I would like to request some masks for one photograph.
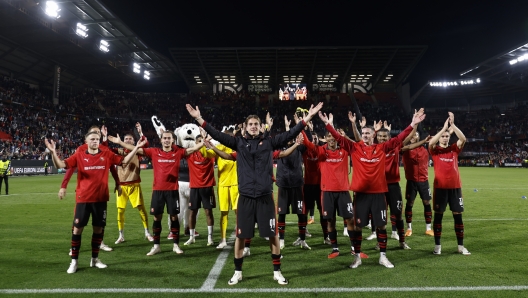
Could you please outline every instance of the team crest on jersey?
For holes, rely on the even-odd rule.
[[[342,155],[342,152],[339,152],[339,155]]]
[[[104,157],[100,157],[100,160],[103,161],[106,159]]]

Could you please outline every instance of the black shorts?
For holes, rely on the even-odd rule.
[[[387,205],[385,197],[385,193],[354,193],[354,213],[355,225],[362,228],[368,224],[369,218],[369,213],[372,213],[372,225],[378,227],[387,225]]]
[[[163,214],[164,208],[166,206],[167,213],[171,215],[176,215],[180,213],[179,196],[179,190],[153,190],[152,195],[150,210],[150,214],[153,215]]]
[[[446,209],[448,203],[452,212],[464,212],[464,206],[463,201],[462,192],[460,188],[452,189],[441,189],[435,188],[433,196],[433,211],[443,213]]]
[[[207,187],[203,188],[190,188],[189,210],[195,210],[201,208],[203,204],[203,209],[211,209],[216,208],[216,202],[213,187]]]
[[[421,199],[426,201],[430,201],[431,199],[431,193],[429,183],[428,181],[417,182],[415,181],[407,180],[406,187],[406,192],[405,196],[407,201],[414,201],[417,195],[418,194],[419,194]]]
[[[290,214],[290,205],[291,207],[291,212],[294,214],[306,214],[306,207],[304,202],[303,195],[302,191],[303,191],[302,187],[288,188],[278,187],[278,195],[277,210],[278,214]]]
[[[387,205],[390,207],[390,213],[391,215],[395,215],[397,216],[402,214],[402,199],[401,188],[399,184],[400,183],[391,183],[389,184],[388,185],[388,191],[385,195]]]
[[[73,223],[73,227],[80,228],[85,227],[88,223],[91,213],[92,217],[92,226],[102,227],[106,227],[107,206],[107,202],[97,202],[93,203],[77,203],[75,207],[75,211]]]
[[[275,237],[277,234],[277,230],[276,209],[272,194],[262,196],[255,198],[248,197],[240,194],[238,201],[237,216],[237,238],[254,238],[254,227],[256,222],[258,225],[260,237]]]
[[[322,198],[322,212],[323,218],[327,219],[331,219],[335,218],[336,209],[337,210],[337,214],[345,219],[352,218],[354,214],[352,200],[349,191],[339,191],[337,192],[323,191]]]
[[[321,210],[321,189],[319,184],[311,185],[305,184],[303,187],[304,200],[305,204],[307,210],[311,210],[314,209],[316,203],[318,209]]]

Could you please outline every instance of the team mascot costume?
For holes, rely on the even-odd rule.
[[[190,190],[189,169],[187,159],[183,158],[180,161],[178,180],[179,189],[180,211],[178,218],[185,228],[185,235],[188,235],[189,225],[189,218],[190,210],[188,209],[190,196]],[[197,125],[187,123],[175,129],[174,133],[176,137],[175,144],[178,146],[185,148],[189,148],[195,146],[195,142],[196,136],[200,135],[200,130]],[[158,135],[161,139],[161,131],[166,131],[165,127],[156,116],[152,116],[151,120]],[[199,236],[196,231],[195,236]],[[170,217],[169,219],[169,227],[170,225]],[[171,236],[169,233],[169,239]]]

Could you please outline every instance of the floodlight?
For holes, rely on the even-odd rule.
[[[145,80],[150,80],[150,71],[145,70],[144,72],[144,76],[143,76]]]
[[[517,59],[514,59],[509,61],[510,65],[513,65],[517,63],[518,62]]]
[[[134,73],[138,73],[139,74],[141,72],[141,68],[139,64],[137,63],[133,63],[133,71]]]
[[[58,4],[54,1],[47,1],[46,4],[45,9],[45,13],[49,16],[53,18],[57,19],[60,17],[59,13],[61,10],[58,6]]]
[[[86,26],[79,23],[77,23],[76,32],[77,35],[83,38],[89,37],[88,36],[87,31],[89,30]]]
[[[109,43],[107,41],[103,40],[100,41],[99,50],[106,53],[109,52]]]

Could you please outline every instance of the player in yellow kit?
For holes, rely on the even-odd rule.
[[[204,157],[209,158],[213,157],[217,158],[218,170],[218,200],[221,213],[220,222],[220,227],[221,239],[217,249],[222,249],[227,246],[226,239],[226,234],[228,222],[228,215],[230,209],[234,210],[236,214],[239,193],[238,192],[238,182],[236,166],[236,161],[224,159],[218,156],[213,150],[202,147],[201,152]],[[234,152],[233,150],[221,144],[217,144],[216,148],[228,154]],[[228,130],[223,132],[233,137],[233,131]]]

